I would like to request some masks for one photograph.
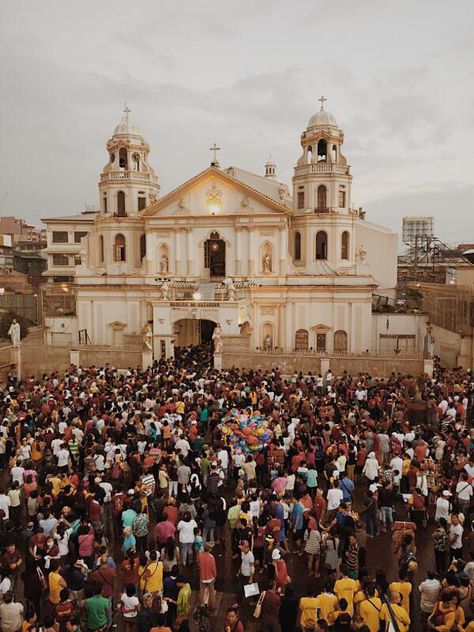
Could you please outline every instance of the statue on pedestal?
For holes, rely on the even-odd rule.
[[[164,300],[168,300],[169,291],[170,287],[169,282],[166,280],[162,282],[161,289],[162,294],[161,298]]]
[[[168,258],[165,253],[161,256],[160,263],[160,272],[163,273],[168,273],[169,271],[169,262]]]
[[[424,356],[430,359],[433,358],[434,352],[434,348],[435,340],[432,334],[433,328],[428,325],[426,331],[424,338]]]
[[[153,332],[150,323],[146,322],[144,326],[141,333],[142,333],[142,337],[143,343],[145,347],[148,351],[152,351],[153,347],[152,345],[153,339]]]
[[[222,335],[222,331],[219,323],[217,323],[216,327],[215,327],[212,335],[212,339],[214,348],[214,353],[219,354],[221,354],[223,350]]]
[[[15,318],[13,320],[8,331],[8,335],[10,336],[12,344],[15,348],[19,348],[21,345],[21,329],[19,324]]]
[[[235,289],[235,285],[232,280],[228,285],[227,287],[228,295],[228,300],[231,301],[235,301],[235,293],[236,287]]]

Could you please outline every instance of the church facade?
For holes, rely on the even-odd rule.
[[[173,348],[210,340],[217,325],[221,327],[223,350],[310,351],[332,354],[379,352],[379,342],[374,335],[373,294],[392,295],[396,284],[397,234],[368,221],[363,210],[354,208],[351,199],[352,172],[343,152],[344,133],[334,116],[324,109],[324,99],[320,110],[311,117],[300,138],[301,155],[296,165],[291,189],[277,179],[275,163],[267,162],[263,176],[235,167],[221,168],[215,153],[210,166],[162,197],[159,182],[149,160],[150,147],[131,120],[128,109],[107,144],[108,161],[101,174],[99,184],[100,208],[81,243],[80,263],[74,267],[77,329],[86,333],[89,343],[123,349],[152,347],[154,357],[171,356]],[[54,230],[54,218],[48,220],[48,230]]]

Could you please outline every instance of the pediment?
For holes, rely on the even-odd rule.
[[[273,199],[215,167],[210,167],[175,189],[140,213],[143,218],[158,217],[174,217],[211,216],[277,214],[288,214],[290,210]]]

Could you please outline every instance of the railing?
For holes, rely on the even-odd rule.
[[[146,173],[135,171],[123,170],[125,171],[114,171],[103,173],[101,175],[101,181],[115,180],[130,179],[140,180],[146,182],[157,182],[157,177],[150,173]]]
[[[246,337],[240,341],[230,340],[227,337],[223,339],[223,349],[224,353],[241,353],[273,355],[297,356],[308,355],[323,358],[382,358],[423,359],[423,352],[403,352],[395,353],[395,351],[389,352],[368,352],[320,351],[313,349],[305,349],[297,350],[280,347],[276,347],[267,350],[262,347],[250,348],[250,339]]]

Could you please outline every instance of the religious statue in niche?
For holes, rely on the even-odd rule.
[[[8,335],[10,336],[12,344],[15,348],[19,348],[21,345],[21,329],[19,324],[15,318],[13,320],[8,331]]]
[[[216,326],[214,329],[212,336],[213,345],[214,349],[214,353],[219,354],[221,354],[223,349],[222,336],[222,332],[221,327],[219,323],[218,322]]]
[[[153,332],[151,326],[149,322],[147,322],[144,326],[141,333],[142,333],[142,339],[144,346],[148,351],[152,351]]]
[[[163,253],[160,259],[160,272],[163,273],[168,273],[169,271],[169,261],[167,256]]]
[[[356,249],[355,254],[355,261],[358,263],[365,263],[367,254],[367,251],[364,245],[361,245],[360,247]]]
[[[272,258],[270,254],[266,252],[263,256],[262,262],[263,272],[266,273],[271,273],[272,271]]]
[[[267,351],[271,351],[273,347],[273,343],[272,338],[270,335],[271,334],[267,334],[264,339],[264,350]]]

